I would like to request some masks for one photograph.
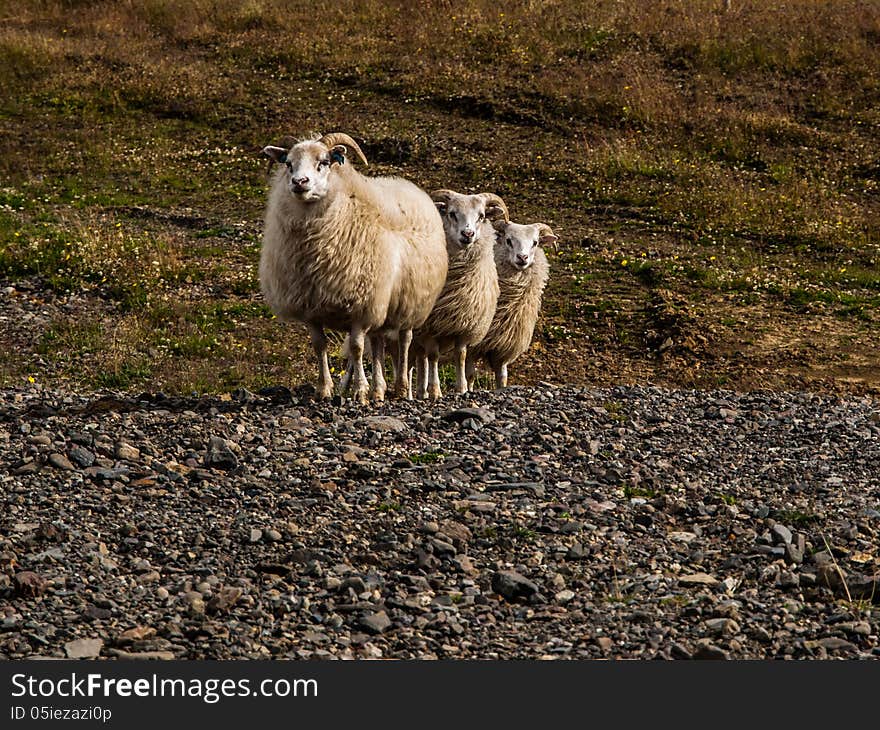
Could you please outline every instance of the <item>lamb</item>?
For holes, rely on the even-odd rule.
[[[542,294],[549,276],[549,265],[541,247],[550,244],[555,245],[558,239],[549,226],[543,223],[519,224],[499,219],[494,225],[497,235],[495,255],[500,291],[494,316],[487,335],[483,340],[468,350],[466,365],[466,380],[473,389],[476,362],[482,357],[494,371],[496,388],[500,389],[507,386],[508,366],[527,350],[531,342],[541,305]]]
[[[499,293],[498,279],[494,256],[495,233],[488,219],[500,217],[508,219],[507,207],[500,197],[491,193],[464,195],[451,190],[441,189],[431,193],[443,219],[449,263],[446,282],[425,324],[413,333],[413,349],[417,367],[417,397],[436,399],[441,397],[438,368],[440,354],[453,349],[456,369],[456,393],[466,393],[468,384],[465,373],[467,348],[479,342],[486,336],[494,315]]]
[[[387,387],[382,372],[385,335],[393,331],[406,346],[398,350],[397,372],[408,373],[408,347],[414,329],[425,321],[444,284],[448,266],[443,225],[435,205],[426,192],[404,178],[367,178],[345,163],[350,149],[366,165],[366,158],[357,143],[348,134],[334,133],[299,142],[288,149],[270,145],[262,153],[283,166],[274,175],[267,205],[259,271],[262,294],[272,311],[282,320],[302,321],[308,328],[318,364],[317,397],[330,398],[333,387],[328,360],[328,343],[324,328],[348,332],[350,341],[349,379],[355,400],[366,402],[368,385],[363,365],[364,338],[368,335],[372,346],[373,367],[372,398],[383,401]],[[398,395],[407,395],[407,380],[399,377],[393,388]]]

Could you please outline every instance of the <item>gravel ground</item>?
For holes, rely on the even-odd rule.
[[[800,393],[693,392],[633,386],[599,390],[543,385],[446,399],[438,404],[399,402],[373,407],[313,402],[306,386],[292,393],[282,387],[215,398],[172,399],[161,395],[85,397],[35,390],[3,390],[0,416],[0,657],[189,658],[872,658],[880,656],[876,544],[880,518],[880,412],[873,401]]]

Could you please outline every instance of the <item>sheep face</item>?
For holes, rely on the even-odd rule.
[[[534,261],[536,247],[556,243],[557,238],[548,225],[540,223],[532,224],[519,224],[502,221],[496,221],[495,225],[497,241],[497,245],[503,249],[510,265],[519,270],[524,270],[530,267]]]
[[[285,165],[288,188],[291,194],[304,203],[314,203],[324,198],[330,191],[335,167],[344,163],[346,149],[344,145],[337,145],[329,149],[322,143],[315,141],[299,142],[288,150],[278,147],[268,146],[262,151],[277,162]]]
[[[459,194],[449,190],[437,190],[431,194],[441,215],[447,242],[464,248],[469,246],[478,238],[483,222],[487,219],[497,218],[501,214],[506,220],[507,214],[506,206],[498,196],[487,193],[468,195]]]

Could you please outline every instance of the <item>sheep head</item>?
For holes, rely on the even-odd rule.
[[[471,195],[464,195],[448,189],[440,189],[432,192],[431,196],[441,214],[447,239],[450,244],[467,247],[476,239],[485,220],[499,218],[508,219],[507,207],[500,197],[491,193],[483,193]]]
[[[498,246],[502,247],[505,253],[505,257],[509,264],[518,270],[526,270],[534,261],[535,251],[538,246],[555,245],[558,239],[549,226],[543,223],[527,224],[519,224],[502,220],[496,220],[494,226],[496,231]]]
[[[290,193],[303,202],[310,203],[323,199],[330,191],[332,180],[331,176],[339,166],[344,165],[350,148],[367,165],[366,158],[357,143],[349,136],[343,133],[332,133],[316,139],[299,142],[288,148],[269,145],[262,150],[263,154],[276,162],[286,166],[287,181]]]

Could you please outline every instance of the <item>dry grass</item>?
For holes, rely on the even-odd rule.
[[[60,309],[42,345],[30,343],[25,358],[0,361],[0,380],[18,382],[52,360],[42,378],[69,378],[80,385],[208,390],[282,379],[308,362],[301,336],[281,338],[259,299],[255,272],[266,177],[257,150],[286,134],[343,128],[363,139],[375,173],[403,173],[423,185],[495,190],[506,198],[516,218],[545,220],[564,234],[534,355],[513,377],[540,379],[574,356],[585,358],[574,373],[586,381],[606,379],[609,366],[622,377],[690,384],[802,385],[811,370],[837,368],[875,347],[874,314],[880,283],[874,269],[880,241],[876,131],[880,118],[880,6],[867,0],[736,1],[726,14],[717,0],[487,2],[338,2],[315,13],[313,4],[264,0],[0,2],[0,278],[35,278],[62,304],[70,296],[100,300],[105,321],[81,323]],[[799,350],[788,359],[761,349],[762,327],[789,326],[797,314]],[[672,326],[679,345],[659,359],[653,345]],[[657,299],[676,304],[677,319],[655,314]]]

